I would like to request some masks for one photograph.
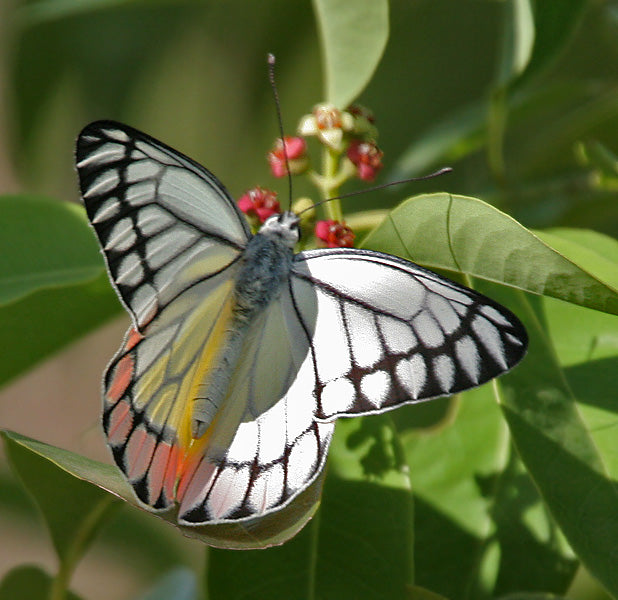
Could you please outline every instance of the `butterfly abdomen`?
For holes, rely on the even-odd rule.
[[[279,296],[283,282],[287,280],[292,266],[293,253],[289,246],[275,237],[258,233],[249,242],[243,254],[242,266],[235,283],[231,315],[225,325],[225,331],[216,358],[212,363],[214,367],[208,372],[198,387],[198,394],[193,400],[191,429],[193,438],[198,438],[204,435],[210,424],[214,419],[226,396],[236,367],[241,356],[250,325],[267,306]]]

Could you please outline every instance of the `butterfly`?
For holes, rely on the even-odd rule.
[[[209,171],[176,150],[126,125],[100,120],[85,127],[77,141],[76,160],[81,191],[87,214],[102,248],[112,284],[132,318],[132,325],[105,373],[103,387],[103,428],[115,461],[140,501],[156,512],[177,505],[180,525],[236,523],[273,513],[287,506],[322,473],[337,418],[376,413],[473,388],[513,368],[527,352],[527,334],[521,322],[507,309],[483,295],[400,258],[369,250],[342,248],[293,252],[299,237],[299,217],[289,211],[268,218],[255,236],[227,190]]]

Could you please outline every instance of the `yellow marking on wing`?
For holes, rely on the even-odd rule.
[[[179,397],[183,399],[183,414],[178,430],[178,435],[181,445],[186,448],[190,446],[192,454],[194,441],[191,435],[191,423],[193,415],[193,400],[198,396],[201,385],[204,381],[209,370],[213,368],[220,357],[220,353],[226,337],[226,332],[232,319],[233,295],[229,293],[220,310],[213,328],[206,342],[198,359],[189,373],[183,379],[179,393]]]
[[[159,390],[164,384],[165,369],[167,358],[163,357],[141,374],[134,388],[133,400],[132,404],[137,409],[142,409],[145,405],[149,403],[155,390]]]
[[[163,425],[164,423],[169,427],[174,428],[179,421],[181,416],[178,404],[175,400],[178,392],[178,384],[167,384],[157,396],[157,401],[149,406],[146,411],[148,417],[151,422],[157,425]]]

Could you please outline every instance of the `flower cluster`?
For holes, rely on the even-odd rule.
[[[342,221],[338,197],[340,186],[353,175],[364,181],[373,181],[381,169],[383,154],[375,142],[377,135],[373,114],[367,109],[359,105],[354,105],[343,111],[331,104],[323,103],[315,106],[311,113],[302,117],[298,126],[297,135],[277,139],[267,156],[272,174],[278,178],[305,173],[319,189],[323,200],[333,200],[324,205],[329,218],[315,222],[314,234],[319,243],[331,247],[352,247],[355,235],[351,228]],[[276,193],[259,186],[246,192],[238,201],[239,208],[254,220],[262,223],[270,216],[280,211]],[[319,173],[312,169],[306,138],[314,137],[322,147],[323,157],[321,162],[325,172]],[[313,218],[313,210],[311,216],[305,213],[301,225]]]
[[[271,216],[281,212],[280,205],[277,199],[277,193],[273,191],[257,186],[249,190],[242,195],[237,202],[239,209],[244,213],[250,216],[256,217],[262,223]]]

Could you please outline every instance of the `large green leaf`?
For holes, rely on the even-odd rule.
[[[26,565],[15,568],[6,574],[0,583],[0,600],[49,600],[50,596],[50,591],[53,585],[53,580],[49,575],[37,566]],[[63,597],[66,600],[80,600],[80,597],[68,590]]]
[[[502,406],[519,453],[551,512],[578,556],[586,566],[614,595],[618,594],[618,577],[615,568],[615,550],[618,537],[618,488],[609,473],[606,458],[614,462],[614,444],[603,447],[598,445],[590,426],[575,403],[575,398],[547,336],[542,309],[545,304],[550,312],[557,303],[546,298],[543,304],[537,298],[526,298],[522,294],[517,312],[526,325],[530,338],[529,352],[524,368],[517,369],[503,377]],[[579,309],[577,317],[583,329],[587,327],[586,311]],[[615,385],[611,385],[603,394],[608,409]],[[569,319],[562,321],[559,327],[570,328],[575,321],[571,314]],[[586,386],[599,391],[598,383],[588,376]],[[615,406],[612,419],[608,413],[605,419],[606,426],[615,424]],[[494,295],[500,297],[497,290]]]
[[[0,308],[0,342],[4,348],[10,348],[10,352],[5,352],[0,365],[0,385],[20,374],[44,358],[59,350],[79,337],[99,326],[106,320],[121,312],[121,305],[111,287],[106,273],[102,272],[94,281],[57,288],[43,289],[20,300]]]
[[[249,522],[206,525],[195,527],[182,526],[177,523],[177,507],[155,515],[177,526],[185,536],[195,538],[213,546],[238,549],[257,548],[264,548],[282,543],[295,535],[311,518],[317,509],[324,478],[319,477],[310,487],[303,492],[291,503],[276,513]],[[150,511],[136,499],[130,487],[116,467],[95,461],[66,450],[43,443],[12,432],[1,432],[13,452],[19,446],[19,456],[30,456],[47,461],[52,468],[51,472],[59,471],[58,477],[68,474],[92,485],[107,491],[141,510]]]
[[[0,239],[0,306],[13,302],[43,288],[67,286],[93,280],[103,272],[104,268],[95,238],[87,223],[84,209],[72,203],[57,201],[43,197],[27,195],[0,196],[0,225],[2,232]]]
[[[324,74],[326,82],[326,100],[341,109],[346,108],[363,90],[371,78],[382,56],[388,37],[389,28],[387,0],[357,0],[353,3],[346,0],[312,0],[319,27],[323,56]]]
[[[33,452],[20,442],[24,441],[24,437],[2,432],[9,461],[34,499],[43,516],[61,563],[76,564],[88,547],[99,527],[115,504],[113,497],[102,490],[60,469],[41,455]],[[44,448],[43,444],[38,443],[38,448]]]
[[[0,369],[0,384],[4,383],[80,336],[100,325],[103,321],[120,312],[121,306],[108,282],[103,261],[94,236],[87,222],[84,210],[77,205],[36,196],[0,196],[0,221],[2,228],[0,239],[0,343],[11,352],[5,352]]]
[[[327,479],[319,512],[310,524],[293,539],[282,546],[258,552],[232,552],[214,549],[209,553],[207,583],[212,598],[224,597],[231,599],[282,599],[302,597],[400,599],[413,580],[412,502],[408,476],[399,442],[388,417],[373,417],[366,419],[339,420],[330,453]],[[234,573],[243,573],[243,578],[236,577]]]
[[[461,395],[441,426],[425,430],[410,430],[402,434],[415,495],[416,518],[415,522],[417,583],[451,598],[487,597],[524,588],[558,592],[566,590],[578,566],[542,505],[538,494],[513,452],[507,427],[495,402],[493,386],[489,384]],[[416,407],[399,410],[413,412]]]
[[[579,257],[567,258],[546,244],[538,237],[507,215],[478,199],[447,194],[430,194],[409,199],[392,211],[380,226],[362,242],[365,247],[390,252],[414,261],[426,267],[467,274],[479,279],[504,284],[521,290],[554,297],[570,302],[618,315],[618,290],[614,287],[612,278],[608,281],[586,270],[587,261],[581,266],[575,262]],[[602,275],[607,275],[607,269],[602,269]]]

